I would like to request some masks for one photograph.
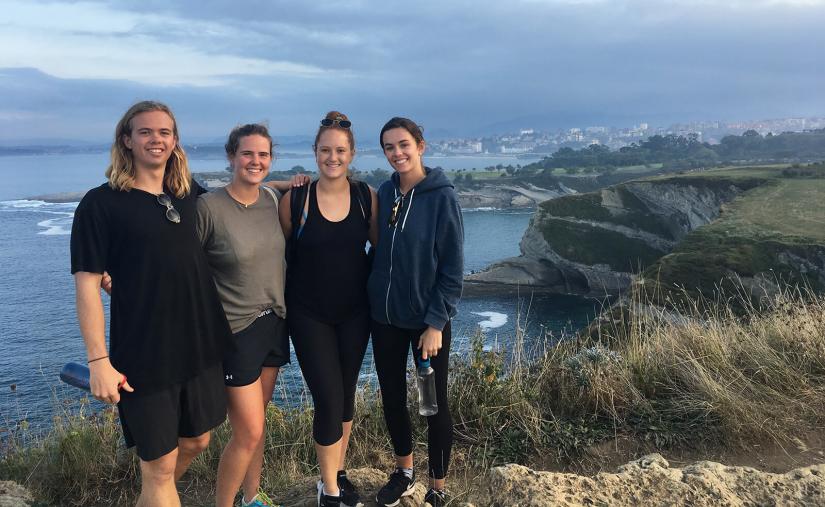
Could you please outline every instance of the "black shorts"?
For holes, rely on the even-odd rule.
[[[123,391],[118,406],[121,424],[127,447],[136,447],[138,456],[146,462],[162,457],[178,447],[178,437],[190,438],[201,435],[222,423],[226,416],[226,405],[225,390],[222,380],[222,368],[220,364],[216,364],[183,383],[175,384],[157,391],[142,395],[137,390],[133,393]]]
[[[289,339],[286,321],[276,315],[272,309],[264,312],[251,324],[246,328],[233,335],[235,346],[234,351],[224,359],[223,365],[224,375],[224,382],[226,386],[238,387],[248,385],[256,381],[260,377],[263,367],[280,367],[290,362],[289,349]]]

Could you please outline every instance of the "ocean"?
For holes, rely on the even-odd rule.
[[[69,262],[69,240],[73,213],[77,203],[49,203],[25,198],[30,196],[87,189],[102,183],[107,154],[101,154],[0,157],[0,239],[0,343],[4,352],[0,356],[0,437],[19,427],[23,421],[29,428],[48,429],[54,416],[60,413],[66,403],[80,398],[83,393],[58,382],[58,371],[68,361],[85,362],[85,354],[75,315],[74,288]],[[481,331],[487,346],[507,348],[512,341],[517,321],[528,337],[538,337],[547,332],[571,332],[587,324],[597,314],[600,302],[573,296],[536,296],[526,293],[518,295],[487,295],[462,298],[453,326],[453,354],[467,352],[473,335]],[[465,229],[465,271],[476,271],[502,258],[519,255],[518,244],[532,214],[532,210],[478,210],[463,210]],[[306,395],[295,357],[282,372],[274,402],[287,407],[303,402]],[[362,382],[375,382],[371,353],[369,349],[362,370]],[[194,171],[218,170],[217,161],[192,160]],[[465,163],[477,163],[479,168],[491,164],[482,162],[465,156]],[[92,408],[102,406],[93,401]]]

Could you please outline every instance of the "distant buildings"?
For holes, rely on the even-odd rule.
[[[596,143],[615,149],[645,140],[654,135],[677,135],[686,136],[695,134],[699,140],[713,144],[718,143],[725,135],[738,135],[748,130],[754,130],[763,135],[770,133],[777,134],[788,131],[798,131],[825,128],[825,116],[812,118],[789,118],[768,120],[731,122],[715,121],[705,121],[674,124],[667,127],[651,128],[646,121],[630,127],[610,127],[604,126],[572,127],[551,132],[538,131],[531,128],[524,128],[515,133],[477,138],[458,138],[431,142],[429,148],[435,152],[447,155],[494,154],[514,155],[531,153],[536,154],[550,154],[562,147],[582,148]]]

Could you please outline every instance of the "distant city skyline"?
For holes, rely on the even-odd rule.
[[[547,156],[563,147],[583,148],[593,144],[600,144],[616,150],[622,147],[648,140],[651,136],[660,135],[695,136],[701,142],[719,144],[726,135],[740,135],[747,131],[755,131],[761,135],[776,135],[786,132],[798,132],[825,129],[825,116],[749,120],[730,122],[711,120],[656,126],[644,122],[631,126],[600,126],[572,127],[547,130],[528,128],[501,134],[490,134],[478,136],[461,136],[431,137],[428,143],[428,154],[433,155],[528,156]],[[56,153],[88,153],[108,151],[110,143],[106,141],[71,142],[67,143],[56,140],[42,140],[38,142],[14,142],[0,140],[0,155]],[[314,135],[274,137],[278,153],[310,154]],[[223,135],[210,139],[197,140],[182,138],[184,146],[196,156],[220,156],[223,152]],[[376,153],[378,147],[366,147],[358,150]]]
[[[207,2],[146,0],[141,2],[0,0],[4,16],[0,28],[0,144],[37,139],[107,141],[119,116],[134,101],[149,98],[165,101],[176,111],[184,140],[218,139],[236,123],[267,121],[276,136],[311,135],[326,110],[339,109],[350,115],[360,144],[377,148],[377,130],[392,115],[409,116],[425,126],[425,135],[465,137],[516,132],[525,128],[548,130],[568,127],[652,125],[718,120],[728,121],[825,116],[825,71],[818,48],[825,47],[825,0],[759,0],[718,2],[706,0],[565,0],[376,2]]]

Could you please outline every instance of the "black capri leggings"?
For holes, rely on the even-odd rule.
[[[384,416],[393,445],[395,456],[406,456],[412,452],[412,438],[411,423],[407,407],[407,371],[408,353],[412,347],[415,357],[420,357],[420,352],[416,348],[421,335],[425,329],[404,329],[380,323],[372,320],[372,348],[382,396]],[[447,399],[447,385],[451,336],[451,328],[449,320],[442,331],[442,348],[436,356],[431,358],[431,365],[435,372],[438,413],[427,418],[428,426],[428,460],[429,476],[438,479],[445,478],[448,470],[453,439],[453,427]]]
[[[301,312],[294,304],[289,310],[287,318],[295,352],[304,378],[311,392],[314,404],[313,437],[318,444],[323,446],[332,445],[342,437],[342,423],[352,421],[354,413],[354,404],[356,385],[369,337],[369,317],[367,311],[337,325],[325,324]]]

